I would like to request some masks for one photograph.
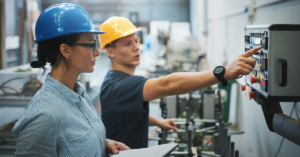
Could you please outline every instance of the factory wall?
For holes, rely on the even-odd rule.
[[[71,3],[77,4],[83,7],[89,14],[91,18],[94,23],[102,23],[107,19],[112,16],[120,16],[124,17],[129,18],[130,13],[135,12],[139,14],[139,22],[144,23],[149,23],[150,21],[167,20],[173,22],[185,22],[189,21],[189,0],[140,0],[84,0],[86,1],[80,0],[42,0],[42,8],[44,9],[49,6],[53,4],[66,2]]]
[[[260,0],[198,0],[192,0],[191,4],[191,11],[196,10],[194,15],[192,16],[191,23],[197,23],[198,27],[194,29],[192,28],[193,34],[197,34],[197,39],[201,48],[206,50],[210,69],[212,69],[218,65],[227,64],[234,60],[236,57],[244,52],[244,30],[245,26],[250,25],[272,24],[279,23],[300,24],[300,1]],[[245,133],[242,137],[235,141],[237,146],[245,145],[245,148],[241,151],[248,151],[248,153],[244,152],[239,153],[244,156],[267,157],[274,156],[280,144],[282,137],[269,131],[267,127],[261,106],[252,100],[248,100],[244,94],[244,93],[239,90],[237,97],[238,102],[237,107],[238,121],[236,126],[237,130],[245,131]],[[300,152],[299,146],[285,139],[280,152],[278,156],[285,156],[294,157],[299,156]],[[285,114],[289,115],[293,107],[293,103],[280,103]],[[244,84],[244,78],[238,80],[239,84]],[[296,119],[295,110],[291,117]],[[205,8],[207,8],[207,16],[205,13]],[[202,35],[207,32],[207,36]],[[203,20],[207,17],[207,21]]]

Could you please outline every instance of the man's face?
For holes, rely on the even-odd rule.
[[[140,64],[140,60],[139,45],[137,42],[137,38],[135,34],[133,34],[128,36],[120,38],[116,43],[116,48],[112,49],[113,53],[113,55],[110,55],[110,57],[112,61],[125,66],[129,67],[136,66]]]

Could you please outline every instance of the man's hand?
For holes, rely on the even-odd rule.
[[[113,140],[106,139],[106,147],[108,155],[110,156],[114,154],[118,154],[120,150],[121,151],[126,150],[130,150],[130,148],[124,144],[120,142],[117,142]]]
[[[173,129],[175,131],[179,130],[178,129],[176,125],[172,119],[162,119],[164,120],[160,120],[159,125],[160,127],[168,130]]]
[[[253,49],[246,52],[240,55],[227,66],[225,68],[226,70],[224,76],[225,80],[233,80],[237,78],[241,75],[248,75],[252,71],[255,66],[256,62],[256,60],[252,58],[247,58],[249,57],[254,53],[262,48],[260,47],[262,46],[258,46]]]

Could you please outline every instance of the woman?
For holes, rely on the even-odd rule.
[[[95,35],[105,33],[99,30],[94,30],[92,23],[87,13],[80,6],[67,3],[64,3],[51,6],[44,11],[37,20],[35,33],[36,37],[35,43],[38,43],[38,60],[31,63],[32,68],[45,68],[46,61],[52,65],[51,71],[47,76],[45,83],[32,99],[25,112],[15,125],[13,131],[17,141],[16,152],[16,156],[106,156],[107,152],[110,155],[118,153],[118,150],[128,150],[129,148],[123,144],[106,138],[105,128],[99,115],[96,111],[86,92],[84,86],[76,81],[80,73],[87,72],[93,72],[96,58],[100,54],[96,44],[96,40]]]

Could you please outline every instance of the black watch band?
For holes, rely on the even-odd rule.
[[[227,86],[227,79],[226,81],[224,77],[225,71],[225,67],[221,66],[217,66],[214,70],[213,72],[214,74],[221,83],[222,81],[222,85],[223,87]]]

